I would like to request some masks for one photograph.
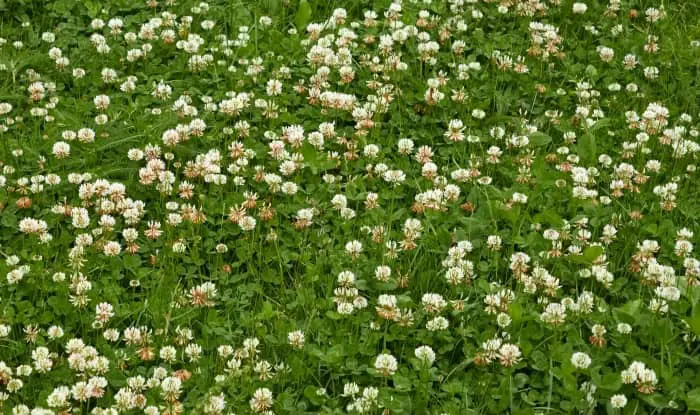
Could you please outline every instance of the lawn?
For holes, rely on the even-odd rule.
[[[700,263],[693,249],[700,236],[700,54],[700,3],[694,1],[606,0],[244,0],[0,0],[0,413],[17,415],[344,414],[682,414],[700,411]]]

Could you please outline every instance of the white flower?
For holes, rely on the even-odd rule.
[[[430,365],[435,361],[436,356],[433,350],[430,346],[425,345],[419,347],[415,349],[414,354],[419,360]]]
[[[449,327],[449,323],[447,319],[441,316],[439,316],[429,320],[426,324],[426,329],[430,331],[438,331],[445,330]]]
[[[272,20],[270,17],[266,16],[261,16],[259,20],[260,25],[263,26],[269,26],[272,24]]]
[[[354,241],[347,242],[345,246],[346,253],[353,258],[358,258],[363,249],[363,246],[361,242],[356,240],[352,240]]]
[[[571,362],[576,368],[581,369],[586,369],[590,366],[591,362],[591,358],[585,353],[581,352],[574,352],[571,358]]]
[[[617,395],[613,395],[610,399],[610,403],[613,408],[618,409],[624,408],[627,404],[628,401],[625,395],[621,394],[615,394]]]
[[[273,397],[272,393],[269,389],[265,388],[260,388],[255,391],[253,396],[249,402],[251,409],[255,412],[261,413],[267,411],[272,407],[273,403]]]
[[[256,225],[256,219],[250,216],[245,216],[239,220],[238,224],[240,228],[244,231],[250,231],[254,229]]]
[[[392,376],[396,372],[398,365],[397,361],[395,357],[389,354],[381,354],[376,358],[374,366],[381,375],[386,376]]]
[[[295,348],[299,349],[303,347],[305,341],[305,337],[303,332],[299,330],[297,330],[292,332],[288,333],[288,343],[294,348]]]
[[[268,95],[272,96],[276,96],[281,94],[282,90],[282,84],[279,80],[275,79],[270,79],[266,84],[266,91]]]
[[[110,241],[104,244],[103,251],[106,256],[118,256],[121,251],[121,247],[119,243],[115,241]]]
[[[574,14],[584,14],[587,10],[588,6],[584,3],[580,3],[576,2],[578,3],[574,3],[572,9]]]
[[[70,154],[70,145],[67,143],[63,141],[59,141],[53,144],[52,151],[54,155],[57,159],[67,158]]]
[[[528,198],[526,195],[516,192],[514,192],[512,196],[512,198],[513,202],[522,204],[526,204],[528,200]]]

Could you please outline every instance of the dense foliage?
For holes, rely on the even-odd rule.
[[[692,1],[598,0],[443,0],[248,2],[172,0],[0,0],[0,412],[11,414],[338,414],[615,413],[644,414],[700,412],[700,263],[694,251],[700,217],[697,163],[699,157],[700,5]]]

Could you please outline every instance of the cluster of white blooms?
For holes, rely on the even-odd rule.
[[[652,369],[646,367],[644,363],[637,361],[635,361],[626,369],[621,372],[622,382],[626,384],[634,384],[638,390],[642,393],[648,394],[653,393],[658,382],[656,374]]]
[[[586,353],[580,352],[576,352],[572,354],[571,361],[572,365],[579,369],[586,369],[590,366],[591,362],[591,358]]]
[[[344,315],[351,314],[357,309],[364,309],[367,305],[367,299],[359,294],[359,290],[355,286],[356,281],[354,272],[348,271],[343,271],[338,274],[337,281],[338,286],[334,291],[334,301],[337,306],[337,312]]]
[[[303,0],[292,22],[254,12],[229,19],[221,3],[146,0],[125,9],[106,2],[100,10],[78,11],[67,25],[56,11],[54,33],[32,15],[2,27],[0,73],[7,87],[0,103],[0,253],[6,284],[0,284],[0,351],[0,406],[16,415],[85,412],[97,414],[144,413],[148,415],[303,412],[344,409],[352,413],[442,411],[455,414],[467,409],[451,388],[475,381],[491,394],[499,372],[515,375],[513,399],[521,399],[520,370],[532,377],[541,353],[560,353],[577,371],[577,392],[591,413],[602,403],[619,410],[635,398],[598,385],[597,367],[618,366],[630,349],[648,351],[648,364],[656,369],[669,360],[689,373],[697,366],[688,353],[697,347],[698,335],[689,324],[694,288],[700,284],[700,260],[695,258],[695,178],[700,136],[690,83],[674,74],[694,69],[687,61],[698,48],[669,47],[668,20],[683,30],[675,5],[635,9],[623,2],[500,1],[392,1],[382,9],[338,8],[322,17]],[[622,372],[622,382],[650,395],[665,381],[643,363],[635,362]],[[660,352],[648,338],[648,320],[674,328]],[[560,388],[555,381],[543,394],[533,377],[531,400]],[[506,410],[488,395],[484,411]],[[465,377],[461,361],[479,366]],[[585,352],[584,344],[613,352]]]

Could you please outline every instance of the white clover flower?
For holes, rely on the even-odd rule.
[[[435,360],[436,356],[433,350],[430,346],[424,345],[419,347],[415,349],[414,354],[416,358],[428,365],[432,365]]]
[[[389,354],[381,354],[377,356],[374,365],[375,369],[383,376],[391,376],[395,373],[398,368],[398,363],[395,357]]]
[[[590,366],[591,362],[591,358],[585,353],[579,352],[574,352],[571,358],[571,362],[573,366],[579,369],[586,369]]]
[[[583,3],[577,2],[573,4],[572,9],[574,14],[583,14],[587,11],[588,7],[585,3]]]
[[[252,410],[257,413],[264,413],[269,410],[272,406],[274,401],[272,393],[269,389],[265,388],[259,388],[254,392],[253,397],[249,400],[249,404]]]
[[[610,403],[612,407],[616,409],[620,409],[624,408],[627,404],[628,401],[625,395],[621,394],[615,394],[617,395],[613,395],[610,399]]]

